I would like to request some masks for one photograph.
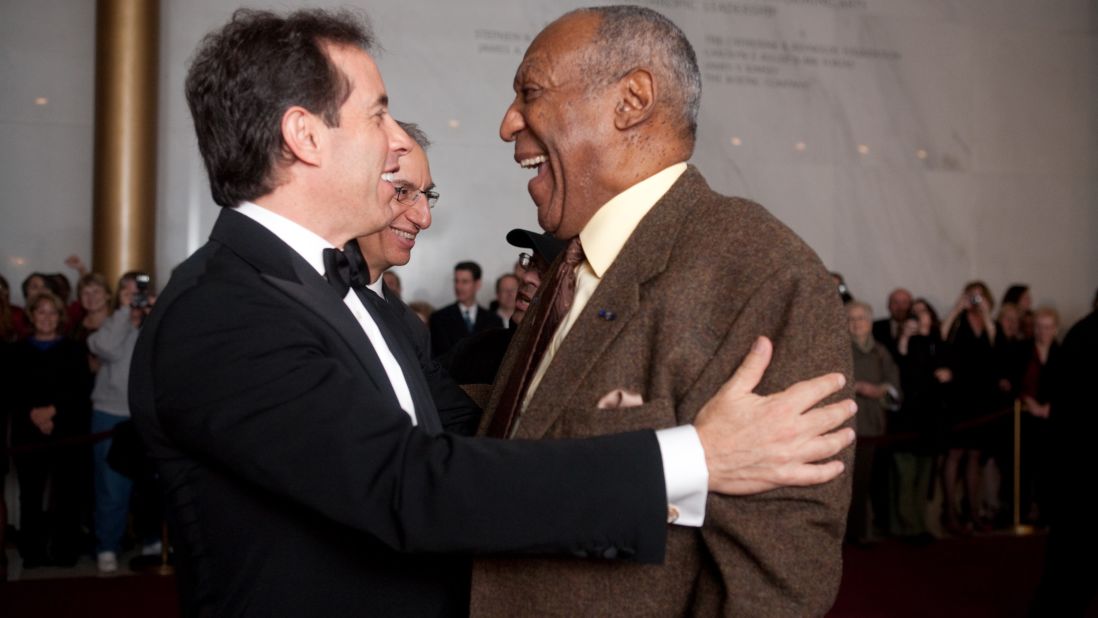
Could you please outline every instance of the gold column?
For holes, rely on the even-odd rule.
[[[105,275],[113,284],[122,273],[129,270],[155,271],[155,228],[157,161],[157,117],[159,26],[160,0],[98,0],[96,18],[95,144],[92,269]]]

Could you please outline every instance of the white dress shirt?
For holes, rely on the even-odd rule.
[[[237,211],[253,220],[274,234],[298,254],[323,277],[325,272],[322,250],[333,247],[328,241],[297,223],[272,211],[250,202],[245,202],[234,207]],[[401,407],[410,417],[413,425],[418,424],[411,393],[401,368],[384,339],[378,327],[353,289],[349,289],[343,300],[367,336],[380,360]]]

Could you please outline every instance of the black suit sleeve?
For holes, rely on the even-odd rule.
[[[658,443],[650,431],[579,441],[514,442],[440,435],[433,438],[414,428],[381,384],[385,376],[367,376],[348,350],[349,343],[302,308],[288,313],[286,300],[273,290],[238,284],[206,285],[157,308],[155,323],[143,332],[135,360],[137,387],[132,398],[137,418],[148,415],[148,397],[155,397],[155,420],[163,441],[203,467],[220,472],[253,491],[267,492],[293,509],[304,508],[332,522],[352,527],[400,551],[551,551],[659,562],[664,554],[666,501]],[[157,430],[144,430],[155,442]]]
[[[446,431],[470,437],[475,434],[483,411],[468,396],[440,363],[432,358],[430,342],[430,333],[426,325],[400,299],[394,299],[386,290],[386,300],[401,322],[404,333],[412,344],[429,387],[443,427]]]

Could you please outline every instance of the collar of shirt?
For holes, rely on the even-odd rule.
[[[317,234],[297,223],[277,213],[251,202],[243,202],[234,207],[236,211],[255,221],[271,232],[288,245],[318,272],[323,276],[325,269],[323,262],[323,250],[334,246]]]
[[[372,282],[365,287],[377,294],[380,298],[385,299],[385,296],[383,292],[383,287],[384,281],[383,277],[379,277],[376,281]]]
[[[601,279],[643,218],[687,169],[686,162],[681,162],[668,167],[627,189],[613,198],[599,209],[580,233],[580,238],[587,261],[596,275]]]
[[[478,306],[475,302],[473,305],[467,306],[460,303],[457,303],[460,310],[463,314],[467,314],[471,320],[475,322],[477,314]]]

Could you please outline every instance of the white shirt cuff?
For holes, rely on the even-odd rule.
[[[664,472],[668,504],[669,522],[680,526],[701,527],[704,521],[708,488],[708,471],[703,447],[693,425],[685,425],[655,432],[660,448]]]

